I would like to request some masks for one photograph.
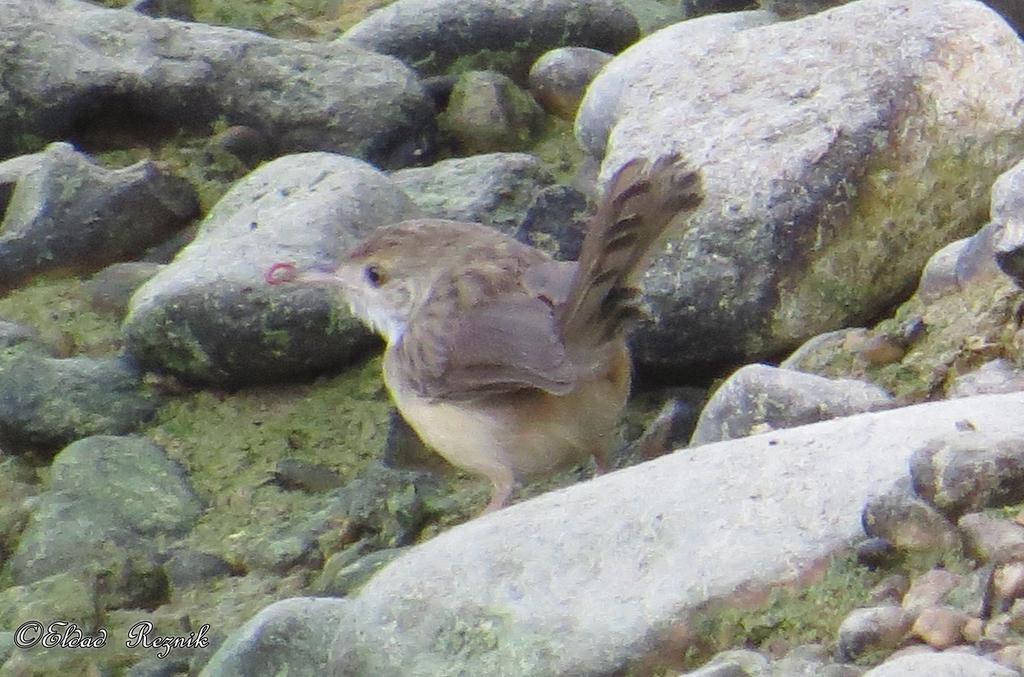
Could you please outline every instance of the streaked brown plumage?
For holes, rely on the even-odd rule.
[[[650,164],[637,158],[617,171],[587,231],[579,262],[559,262],[540,251],[483,225],[440,220],[413,220],[381,228],[348,255],[333,273],[301,273],[294,280],[341,285],[354,313],[383,335],[387,342],[384,364],[385,382],[399,410],[424,441],[453,464],[489,478],[495,487],[488,511],[505,505],[516,479],[549,472],[593,455],[602,470],[629,390],[630,362],[624,334],[628,322],[639,313],[634,278],[651,247],[668,226],[692,213],[702,200],[699,174],[671,156]]]

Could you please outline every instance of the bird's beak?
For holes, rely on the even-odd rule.
[[[290,284],[301,284],[325,287],[336,286],[345,286],[343,271],[339,267],[330,264],[315,266],[302,270],[298,269],[294,263],[284,262],[272,265],[265,273],[265,280],[269,285]]]

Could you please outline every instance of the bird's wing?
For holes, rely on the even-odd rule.
[[[553,268],[540,277],[531,277],[507,290],[466,307],[449,297],[430,300],[421,308],[396,346],[394,358],[401,362],[401,369],[420,396],[431,398],[465,399],[526,389],[537,389],[556,394],[566,394],[576,386],[576,370],[569,360],[559,334],[552,306],[556,300],[547,297],[564,294],[562,278],[572,271]]]

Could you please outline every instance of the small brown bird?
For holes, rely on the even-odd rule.
[[[670,224],[692,213],[703,198],[699,174],[672,155],[651,164],[636,158],[618,170],[588,227],[578,262],[558,262],[541,251],[483,225],[432,219],[412,220],[381,228],[344,258],[335,270],[296,272],[291,264],[277,264],[266,273],[269,283],[290,281],[341,286],[353,312],[385,338],[384,381],[399,410],[425,443],[454,465],[490,479],[494,490],[486,512],[505,506],[517,478],[538,476],[594,456],[599,472],[605,470],[616,427],[629,394],[631,365],[624,334],[628,322],[639,314],[638,293],[632,280],[655,241]]]

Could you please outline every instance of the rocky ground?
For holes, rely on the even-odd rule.
[[[0,675],[388,675],[1011,676],[1024,674],[1024,46],[1024,11],[1008,0],[764,0],[458,0],[135,0],[5,0],[0,18]],[[516,490],[512,507],[478,518],[490,488],[428,453],[392,409],[380,377],[379,342],[327,291],[265,283],[272,263],[327,264],[380,225],[421,216],[481,221],[568,260],[577,256],[587,217],[606,180],[629,158],[679,152],[702,170],[707,197],[689,227],[659,248],[643,280],[649,314],[632,336],[638,379],[612,472],[592,480],[588,466]]]

